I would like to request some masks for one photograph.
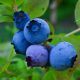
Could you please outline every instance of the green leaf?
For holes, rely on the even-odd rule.
[[[27,69],[26,69],[27,67],[26,65],[28,65],[25,63],[26,62],[18,58],[15,58],[12,61],[8,69],[11,71],[15,73],[16,72],[16,73],[19,73],[22,72],[22,73],[25,72]],[[16,69],[17,69],[17,70]],[[15,71],[16,70],[16,71]]]
[[[0,70],[5,64],[7,59],[0,57]]]
[[[15,58],[19,58],[23,60],[27,59],[26,58],[26,56],[21,54],[17,54],[16,53]]]
[[[39,73],[37,72],[33,72],[32,76],[32,80],[41,80],[41,77]]]
[[[12,9],[3,5],[0,5],[0,22],[12,22],[13,21],[12,17],[13,11]]]
[[[32,76],[32,80],[41,80],[44,75],[44,72],[42,68],[40,67],[34,67],[33,69]]]
[[[77,80],[79,80],[80,79],[80,68],[78,68],[74,71],[73,75],[74,79]],[[78,79],[78,78],[79,78],[79,79]]]
[[[16,0],[16,4],[19,6],[25,1],[23,0]]]
[[[0,15],[0,23],[5,22],[12,22],[13,21],[11,16],[4,16]]]
[[[1,57],[5,58],[6,56],[6,60],[8,58],[12,48],[13,47],[10,42],[8,42],[0,44],[0,57],[3,58]]]
[[[26,11],[30,16],[32,18],[39,17],[43,15],[47,9],[49,4],[49,0],[39,0],[41,1],[35,0],[29,0],[27,1],[25,0],[23,6],[22,5],[22,10]]]
[[[57,80],[59,79],[60,80],[65,80],[63,79],[68,80],[72,80],[70,79],[71,75],[71,74],[68,73],[68,70],[61,71],[57,71],[55,70]]]
[[[75,20],[78,26],[80,27],[80,0],[78,0],[75,11]]]
[[[11,0],[0,0],[0,4],[1,3],[9,7],[11,7],[11,5],[13,1]]]
[[[8,56],[8,58],[5,65],[3,66],[0,72],[0,74],[6,71],[8,68],[12,59],[15,54],[14,53],[13,46],[10,53]]]
[[[42,80],[56,80],[56,77],[54,72],[52,71],[54,70],[49,70],[44,76]]]
[[[0,4],[1,3],[11,8],[12,6],[13,8],[14,3],[15,5],[14,0],[0,0]],[[16,0],[17,7],[18,6],[22,4],[24,0]]]
[[[73,76],[69,79],[72,80],[76,80]]]
[[[24,60],[17,58],[14,57],[12,60],[11,64],[9,65],[8,70],[12,72],[14,75],[12,75],[17,77],[17,80],[26,80],[30,75],[31,77],[32,69],[28,69],[26,62]]]
[[[12,14],[12,10],[10,8],[3,5],[0,5],[0,15],[8,15]]]

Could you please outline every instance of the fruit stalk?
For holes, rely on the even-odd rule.
[[[14,12],[17,12],[18,11],[18,7],[16,3],[16,0],[14,0],[13,7]]]
[[[80,31],[80,28],[77,29],[65,35],[65,37],[69,37],[69,36],[74,34]]]

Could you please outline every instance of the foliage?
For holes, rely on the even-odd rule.
[[[80,0],[78,0],[75,11],[75,19],[78,26],[80,26],[80,15],[79,17],[80,13]]]
[[[4,0],[0,0],[1,5],[0,6],[0,22],[12,22],[13,20],[13,16],[12,16],[14,12],[14,6],[16,6],[17,4],[18,10],[23,10],[29,14],[31,18],[39,17],[43,15],[45,12],[48,6],[49,2],[49,0],[44,0],[46,1],[42,0],[41,1],[35,0],[7,0],[9,1]],[[6,12],[6,13],[5,14],[5,12]]]
[[[75,64],[75,66],[71,69],[64,71],[56,71],[53,69],[49,67],[50,68],[46,67],[48,68],[43,68],[39,67],[31,68],[27,66],[27,62],[25,60],[25,56],[19,55],[16,54],[14,50],[12,44],[11,46],[10,42],[6,42],[4,43],[0,43],[0,80],[75,80],[79,78],[80,76],[80,66],[79,64]],[[49,0],[39,0],[41,1],[37,0],[16,0],[16,3],[15,0],[0,0],[0,20],[1,24],[3,22],[13,22],[14,5],[17,5],[18,6],[18,10],[23,10],[29,14],[31,18],[31,19],[37,17],[39,17],[43,15],[47,9],[49,2]],[[53,41],[49,43],[51,44],[55,44],[55,46],[58,42],[63,41],[67,41],[72,43],[76,49],[77,51],[78,56],[79,56],[77,60],[78,62],[80,59],[80,36],[73,35],[69,37],[65,37],[64,38],[65,34],[60,34],[58,35],[53,35],[49,37],[53,39]],[[6,28],[7,33],[13,33],[11,34],[12,36],[14,32],[17,31],[13,25],[11,27],[10,25],[8,26],[12,28],[11,29],[7,27]],[[53,32],[54,34],[54,31],[52,27],[53,27],[50,22],[49,22],[52,34]],[[0,41],[1,42],[2,42],[1,38]],[[9,35],[8,39],[10,37]],[[4,34],[3,36],[5,36]]]

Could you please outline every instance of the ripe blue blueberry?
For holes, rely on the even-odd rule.
[[[27,41],[28,41],[34,44],[38,44],[43,42],[47,40],[50,33],[50,30],[48,25],[46,21],[45,21],[41,19],[38,18],[34,19],[28,22],[25,27],[24,30],[24,35]]]
[[[46,65],[48,61],[48,52],[45,47],[44,47],[40,45],[32,45],[27,49],[26,53],[26,57],[28,58],[26,58],[28,66],[36,67],[41,66],[41,67]]]
[[[22,11],[18,11],[20,12],[15,12],[13,18],[14,16],[14,23],[17,28],[21,30],[23,30],[25,25],[30,19],[28,15],[24,12]]]
[[[23,31],[19,31],[16,33],[15,34],[13,37],[12,43],[14,46],[16,52],[19,53],[23,54],[24,56],[26,53],[26,49],[32,44],[27,41],[26,40],[24,36]]]
[[[73,67],[75,61],[77,56],[76,51],[72,44],[71,44],[67,42],[61,42],[55,46],[51,51],[50,56],[50,62],[51,66],[57,70],[64,70],[68,68]]]

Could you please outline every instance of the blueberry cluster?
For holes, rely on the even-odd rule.
[[[77,56],[76,51],[72,44],[71,44],[68,42],[61,42],[54,46],[54,45],[49,44],[45,43],[48,41],[48,38],[50,34],[50,30],[49,26],[46,21],[42,20],[44,19],[37,18],[30,20],[30,17],[23,11],[17,11],[19,12],[15,12],[13,18],[14,16],[14,22],[15,26],[20,30],[14,34],[12,41],[12,43],[14,46],[16,53],[18,53],[26,56],[27,65],[33,67],[43,67],[50,66],[56,69],[57,70],[63,70],[67,69],[71,67],[73,67],[75,60],[76,62],[76,58]]]

